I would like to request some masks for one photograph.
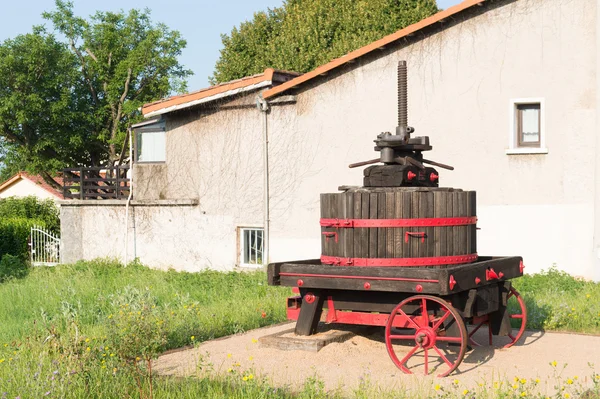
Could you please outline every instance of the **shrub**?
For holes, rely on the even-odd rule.
[[[40,220],[20,218],[10,219],[4,219],[0,218],[0,257],[8,254],[19,257],[23,260],[27,259],[29,251],[28,244],[28,239],[30,235],[31,227],[36,226],[34,225],[44,226],[44,222]]]
[[[13,197],[0,199],[0,220],[11,219],[34,219],[42,222],[41,224],[54,233],[60,232],[60,222],[58,206],[50,199],[45,200],[41,200],[33,196],[20,198]]]
[[[8,254],[4,254],[0,259],[0,283],[10,278],[20,278],[24,277],[28,274],[29,270],[29,265],[19,257]]]

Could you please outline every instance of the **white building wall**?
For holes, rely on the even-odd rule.
[[[335,191],[339,185],[362,185],[362,170],[346,168],[349,163],[375,158],[372,141],[381,131],[393,131],[396,125],[396,68],[398,60],[407,60],[409,68],[409,124],[416,128],[416,135],[428,135],[435,149],[426,157],[455,166],[455,172],[440,170],[441,185],[478,190],[479,254],[484,255],[523,255],[528,272],[534,272],[555,265],[576,275],[594,277],[593,261],[596,103],[596,0],[520,0],[488,11],[378,59],[360,59],[349,72],[330,77],[298,95],[298,105],[274,108],[271,125],[271,160],[272,208],[271,261],[318,257],[320,252],[318,193]],[[511,131],[509,105],[512,98],[540,97],[544,98],[547,154],[506,155]],[[284,193],[276,188],[288,181]],[[283,149],[292,147],[301,149],[292,153]]]
[[[26,179],[20,179],[20,180],[11,185],[0,192],[0,198],[34,196],[40,199],[51,199],[57,202],[58,198],[46,190],[34,183]]]

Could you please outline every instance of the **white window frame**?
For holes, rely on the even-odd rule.
[[[534,97],[532,98],[517,98],[509,100],[509,145],[506,151],[506,155],[533,154],[548,154],[548,149],[546,146],[545,107],[545,99],[541,97]],[[533,147],[519,146],[517,138],[517,107],[520,105],[525,105],[529,104],[540,104],[540,147]]]
[[[167,138],[166,131],[138,131],[135,135],[135,163],[145,164],[160,163],[165,163],[167,155],[166,142]],[[164,137],[164,152],[162,160],[141,160],[139,159],[141,148],[139,147],[142,134],[162,134]]]
[[[238,263],[240,267],[259,268],[263,266],[265,260],[263,259],[264,253],[264,228],[261,226],[239,226],[238,229],[238,246],[239,250],[238,253],[239,261]],[[245,245],[244,235],[246,231],[251,232],[262,232],[261,248],[255,248],[260,254],[260,262],[252,263],[247,263],[245,258],[245,254],[246,250]],[[258,253],[255,258],[258,262]]]

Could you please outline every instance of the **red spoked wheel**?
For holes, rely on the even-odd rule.
[[[511,323],[512,331],[508,334],[507,339],[510,341],[501,348],[509,348],[515,344],[522,336],[525,330],[527,319],[526,305],[522,297],[512,286],[507,296],[507,306]],[[475,346],[482,346],[474,340],[473,336],[483,325],[487,325],[488,329],[488,341],[490,346],[493,345],[492,331],[489,325],[489,320],[487,316],[484,319],[475,324],[475,328],[469,332],[469,342]]]
[[[417,295],[408,298],[395,307],[388,320],[385,331],[386,348],[394,364],[405,373],[410,374],[420,369],[425,375],[429,375],[431,370],[441,377],[447,376],[457,368],[463,359],[466,352],[468,337],[466,327],[460,314],[447,302],[437,297],[426,295]],[[406,353],[402,350],[406,345],[415,346]],[[403,327],[402,331],[397,327]]]

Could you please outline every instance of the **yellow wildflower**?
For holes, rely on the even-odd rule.
[[[575,308],[573,307],[570,309],[573,311],[575,311]]]
[[[463,391],[463,395],[466,395],[470,392],[468,391],[470,390],[466,389],[464,390]]]
[[[5,342],[4,347],[8,347],[8,343],[7,345]]]
[[[435,390],[438,391],[442,388],[441,387],[439,384],[436,384],[434,387]]]
[[[517,384],[513,384],[512,387],[514,389],[518,389],[519,386]]]
[[[567,384],[569,385],[573,384],[573,379],[569,379],[571,378],[567,379]]]
[[[458,385],[459,384],[459,380],[458,379],[454,379],[453,382],[454,385]]]
[[[3,358],[1,360],[0,358],[0,363],[2,363],[6,360]]]
[[[237,362],[233,365],[236,367],[240,367],[241,366],[239,362]]]
[[[92,348],[88,347],[87,346],[86,351],[91,351],[91,349]]]
[[[562,396],[564,396],[564,398],[568,399],[572,396],[568,393],[566,393]]]
[[[227,358],[231,358],[232,356],[231,352],[230,354],[229,352],[227,355]]]
[[[136,357],[136,361],[138,361],[142,359],[140,357]]]
[[[112,354],[111,352],[110,357],[114,357],[115,356],[113,352]]]
[[[499,384],[496,380],[493,384],[493,386],[496,390],[497,389],[499,388]]]
[[[578,376],[577,375],[573,377],[574,380],[578,380]]]
[[[523,397],[525,397],[527,395],[526,391],[522,391],[524,392],[521,392],[520,396]]]
[[[518,382],[519,381],[519,377],[515,376],[514,379],[515,382]]]
[[[233,368],[228,368],[227,372],[230,373],[234,372],[233,371]]]
[[[588,299],[592,296],[590,294],[586,294],[586,298]]]
[[[108,317],[108,319],[111,319],[113,316],[111,313]]]
[[[522,384],[526,384],[527,380],[523,378],[524,379],[520,379],[520,383]]]
[[[247,375],[246,377],[245,375],[243,378],[243,381],[247,381],[248,379]]]
[[[248,377],[249,380],[252,380],[254,378],[253,374],[249,374]]]
[[[191,340],[194,341],[195,340],[195,336],[191,336]]]
[[[540,379],[538,378],[536,378],[535,381],[536,384],[539,384],[540,383]]]
[[[90,341],[90,338],[86,338],[85,341],[87,343],[91,342]]]
[[[249,361],[252,361],[253,360],[253,356],[250,356],[249,359]]]
[[[551,364],[554,368],[555,367],[557,366],[557,362],[556,361],[552,361]]]
[[[252,338],[252,343],[256,343],[259,341],[255,338]]]

